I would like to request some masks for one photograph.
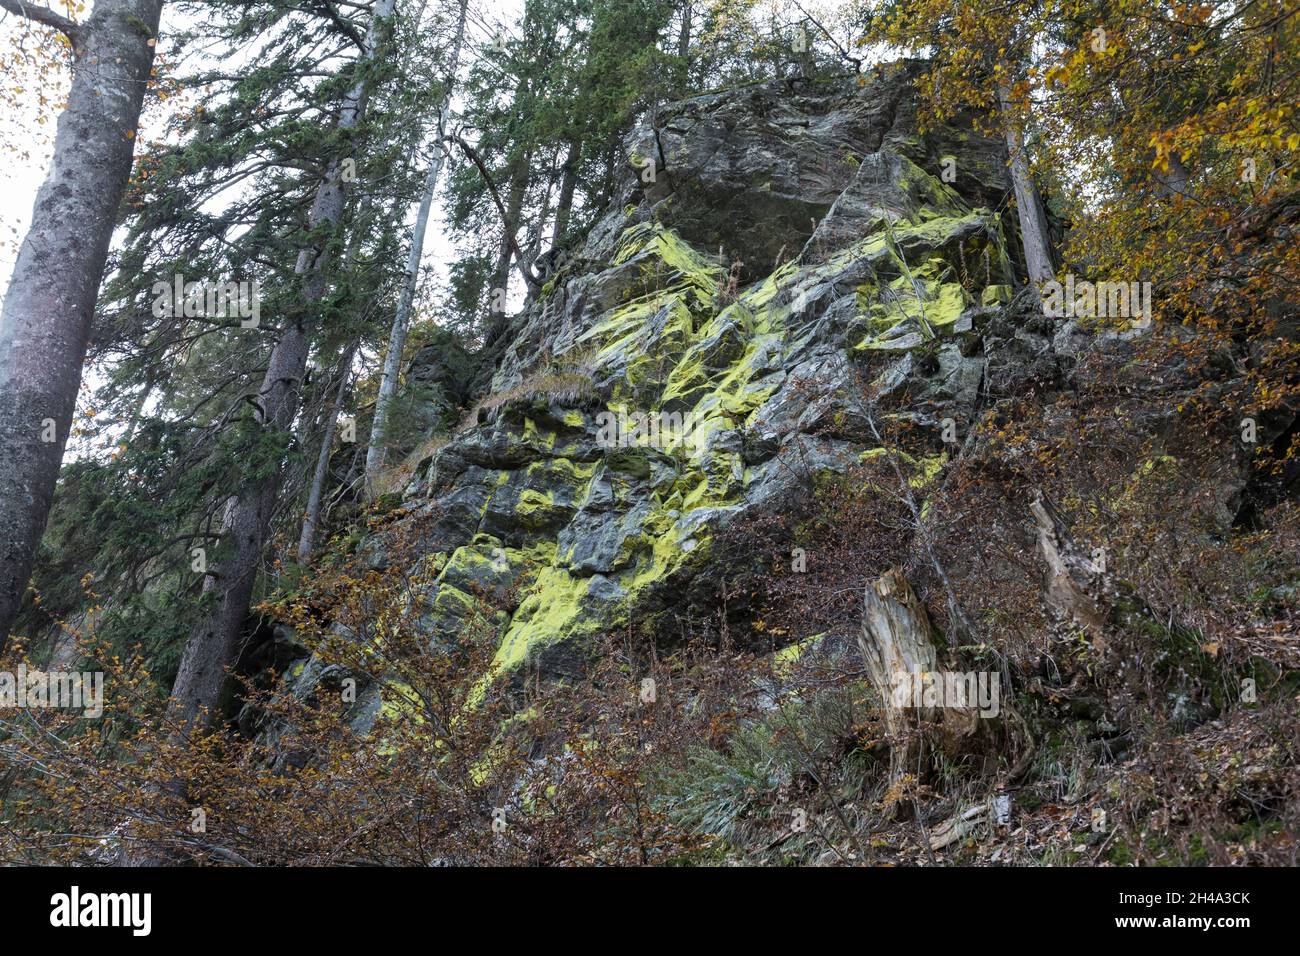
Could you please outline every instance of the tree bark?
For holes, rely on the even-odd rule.
[[[187,643],[172,692],[171,718],[186,732],[200,721],[211,721],[217,708],[227,668],[235,659],[282,476],[278,474],[244,485],[233,499],[222,530],[234,553],[206,576],[203,591],[215,602],[210,613],[195,626]],[[287,435],[297,411],[299,389],[310,348],[305,309],[283,332],[273,350],[258,397],[259,420],[265,430]],[[342,157],[334,157],[317,192],[308,220],[314,231],[337,226],[343,214],[345,191],[341,175]],[[320,301],[326,290],[326,269],[330,257],[328,240],[319,240],[299,253],[294,272],[304,280],[302,299],[306,305]],[[362,58],[363,63],[374,60],[396,0],[376,0]],[[368,87],[365,78],[357,80],[345,97],[338,122],[339,130],[355,129],[363,115]]]
[[[1190,173],[1180,156],[1175,152],[1171,152],[1168,157],[1168,171],[1165,172],[1154,168],[1153,164],[1148,163],[1148,168],[1152,168],[1152,175],[1158,185],[1158,191],[1163,198],[1171,198],[1177,196],[1191,197],[1190,186]]]
[[[576,186],[581,154],[581,141],[575,137],[569,141],[557,204],[554,230],[553,245],[560,246],[568,229]]]
[[[908,774],[917,774],[923,740],[918,728],[920,723],[935,720],[938,711],[932,707],[913,708],[897,703],[894,691],[900,680],[910,681],[937,671],[937,654],[932,638],[933,630],[924,607],[900,571],[892,569],[866,588],[859,645],[868,674],[883,707],[886,729],[890,739],[890,780],[892,785]]]
[[[922,783],[930,771],[929,741],[946,753],[954,756],[972,749],[990,751],[997,749],[991,735],[993,721],[982,719],[980,711],[973,706],[958,706],[942,697],[938,706],[924,690],[943,681],[933,630],[924,606],[900,570],[893,568],[866,588],[859,647],[870,679],[880,699],[890,746],[890,781],[897,816],[906,816],[911,808],[903,798],[907,777]],[[999,701],[999,709],[1006,717],[1010,709],[1009,701]]]
[[[503,234],[493,275],[493,289],[507,289],[513,253],[516,246],[516,235],[521,215],[528,179],[528,169],[531,157],[526,155],[522,160],[514,164],[510,174],[506,212],[503,223]]]
[[[1053,280],[1055,275],[1052,259],[1046,215],[1041,197],[1033,181],[1025,154],[1022,132],[1011,111],[1010,90],[1003,82],[999,87],[999,97],[1010,161],[1010,173],[1013,183],[1022,243],[1029,280],[1037,286]]]
[[[420,264],[433,198],[436,192],[445,162],[445,149],[440,141],[428,173],[413,232],[403,285],[390,334],[376,402],[365,466],[365,490],[367,497],[372,496],[375,480],[385,464],[387,449],[384,443],[390,409],[398,387],[413,300],[418,283]],[[441,110],[445,110],[449,102],[459,65],[466,22],[467,1],[462,0]]]
[[[310,559],[314,550],[317,530],[319,523],[324,487],[328,475],[330,459],[339,416],[351,375],[351,368],[356,349],[355,345],[347,350],[339,365],[339,385],[332,402],[327,409],[320,446],[311,484],[297,551],[297,559],[300,564],[306,564]]]
[[[514,164],[510,171],[509,190],[503,216],[503,234],[492,276],[490,291],[490,322],[485,338],[486,344],[491,345],[504,333],[506,326],[506,317],[504,301],[508,288],[512,260],[518,259],[519,268],[526,271],[528,266],[518,249],[516,236],[527,186],[530,156],[526,156]]]
[[[0,653],[22,605],[38,544],[45,528],[74,412],[98,291],[119,206],[131,171],[135,133],[153,61],[162,0],[98,0],[88,21],[77,26],[38,4],[5,0],[0,6],[68,34],[73,43],[73,75],[66,108],[59,117],[51,166],[34,204],[31,225],[20,249],[0,316]]]
[[[528,233],[527,245],[523,249],[523,256],[527,269],[522,271],[528,291],[528,300],[533,302],[541,287],[526,277],[535,273],[534,267],[540,253],[546,227],[551,218],[551,206],[556,176],[555,161],[558,157],[558,147],[552,156],[549,173],[540,209]]]
[[[619,154],[617,146],[611,146],[606,150],[605,161],[605,167],[602,177],[602,182],[598,207],[598,212],[603,213],[614,199],[615,185],[615,172]]]
[[[682,92],[689,88],[689,53],[692,30],[693,12],[693,0],[685,0],[682,10],[682,18],[677,41],[677,54],[680,64],[680,80]]]
[[[1074,542],[1058,512],[1041,494],[1036,492],[1030,503],[1030,509],[1035,519],[1039,549],[1047,566],[1047,572],[1044,584],[1044,599],[1049,608],[1062,618],[1084,629],[1099,648],[1104,648],[1106,626],[1110,611],[1089,592],[1100,579],[1099,572]]]

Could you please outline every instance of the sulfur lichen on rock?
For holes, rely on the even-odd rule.
[[[744,114],[746,101],[722,92],[671,107],[665,120],[680,165],[701,170],[684,193],[628,175],[620,199],[590,233],[578,269],[568,270],[514,322],[517,344],[503,355],[493,383],[501,396],[490,416],[439,449],[428,472],[408,488],[407,499],[458,515],[441,523],[446,565],[429,587],[441,634],[475,602],[514,582],[519,604],[502,612],[495,664],[503,676],[526,666],[559,673],[574,668],[598,636],[630,626],[649,631],[667,616],[716,611],[707,597],[726,571],[710,562],[718,533],[797,491],[788,456],[819,475],[847,471],[874,442],[828,410],[843,407],[843,390],[855,364],[910,360],[892,371],[899,391],[943,397],[959,416],[983,361],[955,351],[1007,297],[1013,281],[999,218],[987,210],[987,182],[967,196],[937,178],[938,156],[949,150],[994,149],[977,138],[931,143],[904,127],[882,129],[870,86],[866,92],[833,88],[791,106],[816,115],[829,143],[810,142],[804,127],[733,127],[729,137],[713,125],[673,122],[671,115]],[[521,392],[544,353],[553,364],[579,353],[590,401]],[[600,431],[600,414],[669,424],[612,444]],[[818,155],[831,150],[856,159],[838,166],[834,186],[811,187]],[[726,218],[737,189],[774,214],[760,223]],[[939,451],[908,466],[914,487],[923,492],[947,459]],[[705,153],[743,163],[754,173],[741,182],[703,167]],[[940,361],[911,361],[911,352],[947,344]],[[819,223],[804,227],[812,193]],[[900,96],[883,78],[876,95]],[[638,130],[630,148],[648,153]]]

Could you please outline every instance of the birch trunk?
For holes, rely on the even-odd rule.
[[[20,249],[0,315],[0,652],[21,606],[38,545],[45,527],[75,409],[97,296],[117,213],[131,170],[135,134],[153,60],[162,0],[98,0],[88,21],[76,26],[45,8],[16,0],[0,0],[0,7],[65,32],[73,42],[72,81],[66,107],[59,118],[51,167],[36,197],[29,230]]]
[[[1022,132],[1011,111],[1009,88],[1003,83],[998,89],[1010,161],[1010,172],[1013,183],[1022,243],[1029,280],[1037,287],[1055,278],[1045,211],[1041,197],[1033,181],[1025,154]]]
[[[418,283],[420,264],[432,203],[445,163],[445,151],[441,144],[429,169],[413,232],[403,285],[390,334],[378,391],[365,464],[365,490],[368,498],[372,495],[376,478],[385,466],[387,451],[384,441],[391,408],[398,386],[414,296]],[[466,22],[467,1],[462,0],[444,96],[440,109],[447,110],[459,65]]]

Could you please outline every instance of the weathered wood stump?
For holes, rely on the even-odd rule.
[[[1074,542],[1060,514],[1040,492],[1035,492],[1029,507],[1036,521],[1039,548],[1047,567],[1044,589],[1044,601],[1053,612],[1083,629],[1099,649],[1104,649],[1108,612],[1094,592],[1101,575],[1092,562]]]
[[[979,715],[975,709],[940,706],[933,695],[925,690],[941,677],[933,629],[925,608],[899,569],[891,569],[865,590],[863,623],[858,642],[868,675],[882,703],[885,724],[891,745],[890,768],[891,787],[909,773],[920,779],[926,775],[926,736],[940,738],[942,742],[953,743],[978,731]]]
[[[934,629],[923,604],[899,569],[891,569],[866,588],[859,646],[871,682],[880,700],[890,745],[890,787],[896,802],[892,812],[903,817],[910,809],[901,798],[907,776],[921,783],[930,775],[933,749],[957,760],[974,756],[985,766],[981,771],[992,776],[991,768],[1000,766],[1004,750],[1019,751],[1019,757],[1000,778],[1004,786],[1026,770],[1034,748],[1030,732],[1009,701],[1001,696],[1000,674],[968,672],[955,663],[955,652],[944,650],[952,667],[943,671]],[[992,692],[992,700],[970,693],[982,677],[984,690]]]

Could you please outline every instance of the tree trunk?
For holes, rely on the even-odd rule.
[[[558,148],[552,156],[549,175],[540,209],[528,233],[527,245],[522,250],[524,263],[528,268],[520,271],[524,275],[528,296],[528,301],[532,302],[540,292],[540,285],[534,285],[528,278],[540,254],[546,228],[551,216],[551,198],[555,185],[555,161],[558,157]]]
[[[614,199],[615,185],[615,174],[619,153],[618,146],[612,146],[606,150],[605,165],[602,181],[598,211],[602,214]]]
[[[515,237],[521,215],[527,185],[530,156],[525,156],[511,167],[508,197],[503,224],[503,234],[492,276],[490,295],[490,322],[485,341],[490,345],[504,332],[506,320],[504,301],[508,290],[510,270],[516,244]]]
[[[429,170],[413,232],[403,285],[389,339],[376,402],[365,466],[365,492],[368,497],[372,494],[376,477],[384,467],[387,453],[384,438],[393,399],[397,391],[414,295],[418,284],[420,264],[432,202],[437,189],[445,161],[445,151],[441,143]],[[466,22],[467,1],[462,0],[441,110],[447,108],[458,69]]]
[[[928,690],[943,680],[933,636],[933,629],[925,608],[900,570],[893,568],[866,588],[859,647],[870,679],[880,699],[890,746],[890,782],[897,804],[894,809],[901,817],[910,809],[902,799],[908,778],[922,782],[929,772],[927,741],[932,739],[944,753],[956,754],[987,741],[976,736],[991,722],[981,720],[981,713],[966,700],[963,707],[943,697],[933,700]]]
[[[35,201],[30,228],[19,251],[0,316],[0,653],[23,601],[39,541],[45,528],[75,408],[96,300],[117,213],[131,170],[135,134],[153,60],[162,0],[98,0],[88,21],[78,26],[32,4],[3,0],[0,7],[68,32],[74,43],[73,77],[66,107],[59,118],[51,167]]]
[[[1171,152],[1168,157],[1168,172],[1155,169],[1153,161],[1147,164],[1159,187],[1158,191],[1163,198],[1171,198],[1175,196],[1190,196],[1190,173],[1177,152]],[[1151,153],[1153,159],[1155,154],[1153,149]]]
[[[569,225],[580,162],[581,150],[581,141],[575,137],[569,141],[563,169],[560,192],[557,202],[553,244],[558,247],[562,244]]]
[[[932,638],[932,628],[925,609],[900,571],[892,569],[865,590],[863,622],[859,638],[859,645],[869,677],[880,699],[890,742],[890,781],[897,784],[906,774],[918,774],[922,740],[918,728],[919,722],[934,720],[938,713],[931,707],[911,708],[911,697],[903,701],[895,692],[901,681],[911,681],[937,670],[937,654]]]
[[[682,18],[678,38],[677,56],[680,62],[680,84],[683,91],[689,90],[689,52],[692,29],[693,11],[693,0],[685,0],[682,11]]]
[[[514,245],[514,238],[517,232],[526,191],[528,168],[531,157],[526,156],[514,165],[511,171],[505,219],[503,223],[503,235],[493,276],[493,289],[507,289]]]
[[[332,402],[327,409],[319,452],[311,484],[297,551],[297,559],[300,564],[307,564],[314,550],[317,530],[319,523],[324,486],[326,481],[338,419],[351,376],[351,368],[356,349],[354,345],[347,350],[339,365],[339,386]]]
[[[198,720],[210,721],[216,712],[227,668],[235,659],[280,484],[279,472],[270,477],[244,486],[233,499],[224,523],[225,538],[233,545],[234,553],[204,579],[204,591],[215,602],[211,611],[191,632],[174,684],[171,718],[186,730]],[[284,330],[272,353],[258,397],[259,420],[265,430],[287,435],[297,411],[299,386],[304,373],[309,349],[308,333],[302,316]],[[344,187],[340,173],[342,156],[331,161],[308,218],[313,229],[338,226],[344,207]],[[304,277],[303,300],[307,305],[321,300],[326,289],[326,269],[329,258],[328,241],[323,242],[300,251],[294,275]],[[337,127],[342,131],[356,128],[364,111],[368,81],[360,78],[345,96]],[[362,60],[373,60],[396,0],[376,0]]]
[[[443,156],[440,152],[429,170],[413,233],[404,280],[391,330],[382,371],[365,463],[365,490],[368,497],[372,493],[375,480],[384,467],[387,449],[384,443],[390,409],[397,390],[415,290],[418,284],[419,268],[431,206],[443,165]]]
[[[1029,280],[1037,286],[1053,280],[1055,275],[1052,259],[1046,215],[1041,197],[1032,179],[1025,154],[1022,132],[1012,113],[1010,106],[1010,90],[1004,82],[998,89],[1010,161],[1010,172],[1013,183],[1022,243]]]

